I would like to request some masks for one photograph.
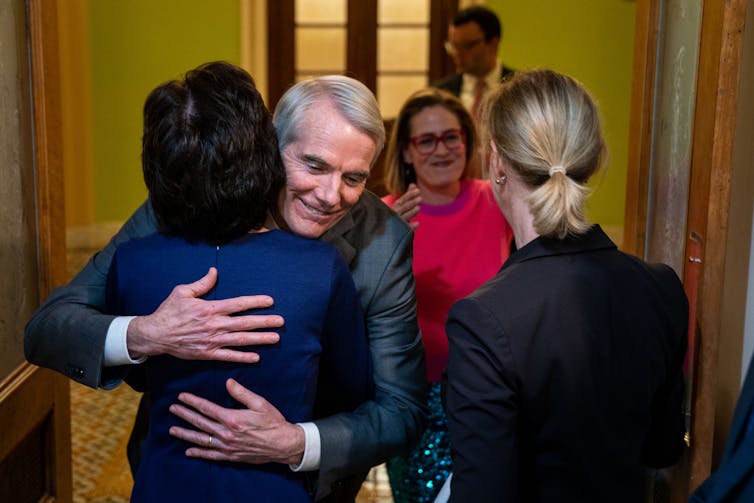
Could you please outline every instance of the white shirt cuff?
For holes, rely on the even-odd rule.
[[[146,360],[146,356],[136,360],[132,359],[129,354],[127,346],[127,330],[131,321],[136,316],[122,316],[114,318],[109,327],[106,335],[104,351],[104,366],[108,367],[115,366],[141,363]]]
[[[308,471],[313,471],[319,469],[321,454],[321,441],[318,429],[313,422],[308,422],[304,423],[295,423],[299,426],[303,428],[305,436],[305,448],[301,463],[297,465],[289,465],[290,469],[295,472]]]

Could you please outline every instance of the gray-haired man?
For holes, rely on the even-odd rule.
[[[408,226],[364,187],[371,167],[384,144],[384,129],[374,96],[364,85],[348,77],[330,76],[302,81],[291,88],[277,105],[274,119],[288,181],[271,213],[277,225],[299,235],[321,239],[336,247],[349,264],[365,316],[373,361],[376,397],[352,412],[337,412],[337,390],[320,389],[318,400],[327,417],[302,425],[288,423],[268,401],[235,383],[229,383],[227,391],[247,408],[227,410],[191,394],[183,394],[170,409],[197,429],[172,428],[171,434],[197,445],[187,450],[188,456],[253,463],[275,462],[292,464],[292,469],[319,470],[318,499],[352,502],[367,469],[408,448],[420,434],[425,416],[424,401],[425,386],[423,350],[416,320],[413,276],[411,271],[412,235]],[[152,315],[132,318],[103,315],[105,281],[115,247],[124,241],[156,232],[156,223],[149,203],[143,204],[116,235],[69,284],[54,291],[26,327],[25,352],[30,362],[56,370],[92,388],[117,386],[131,366],[146,356],[165,354],[187,359],[211,359],[244,362],[257,361],[256,354],[231,349],[236,347],[277,342],[277,333],[251,331],[282,326],[279,316],[229,316],[238,311],[269,305],[272,300],[262,295],[208,302],[198,298],[212,288],[216,279],[213,271],[193,284],[178,286]]]

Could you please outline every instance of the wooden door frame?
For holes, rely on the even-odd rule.
[[[724,273],[733,163],[734,144],[745,16],[747,0],[705,0],[703,11],[698,75],[704,78],[697,78],[697,93],[694,120],[688,212],[687,235],[696,234],[701,239],[699,282],[697,297],[695,346],[696,354],[692,408],[692,445],[690,460],[690,489],[696,488],[709,474],[713,455],[718,365],[718,346],[720,335]],[[686,260],[686,269],[693,267],[693,263]]]
[[[56,3],[43,0],[26,0],[27,36],[30,67],[31,102],[33,121],[33,171],[35,179],[36,200],[37,266],[40,302],[55,286],[63,283],[65,278],[65,226],[63,200],[62,142],[60,112],[60,92]],[[0,423],[3,433],[0,437],[0,459],[10,463],[19,462],[41,470],[32,476],[32,480],[40,480],[43,487],[28,488],[43,501],[68,502],[72,501],[72,478],[69,383],[66,378],[49,370],[39,368],[24,362],[0,382]]]
[[[718,344],[720,335],[722,299],[735,134],[745,14],[748,0],[703,0],[698,68],[693,127],[687,224],[687,244],[684,263],[684,282],[690,298],[697,299],[692,308],[694,348],[692,367],[692,394],[690,447],[673,480],[673,501],[683,501],[709,475],[713,456],[718,365]],[[652,152],[652,126],[661,0],[637,0],[634,57],[634,69],[631,108],[624,241],[624,250],[640,257],[645,256],[645,245],[650,163]],[[691,284],[690,277],[699,279],[696,289]]]
[[[635,22],[633,76],[629,125],[628,163],[624,223],[623,250],[642,258],[645,253],[646,225],[648,202],[648,188],[652,148],[652,128],[660,14],[660,0],[637,0]]]

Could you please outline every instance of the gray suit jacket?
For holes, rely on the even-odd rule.
[[[373,194],[366,190],[354,208],[321,238],[337,248],[349,264],[365,315],[374,367],[376,394],[374,400],[363,404],[354,412],[337,414],[315,421],[320,432],[322,444],[318,495],[327,494],[337,481],[366,470],[407,449],[419,437],[426,414],[424,352],[416,320],[414,281],[411,267],[413,234],[408,226]],[[66,285],[56,289],[34,315],[25,329],[25,354],[29,362],[55,370],[87,386],[110,388],[119,385],[129,367],[103,367],[104,343],[107,330],[114,316],[104,314],[106,278],[115,249],[121,242],[156,232],[156,222],[150,205],[146,203],[137,210],[105,248],[92,257],[86,267]]]

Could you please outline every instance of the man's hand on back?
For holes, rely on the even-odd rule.
[[[170,405],[170,412],[197,428],[193,430],[177,426],[170,427],[170,435],[197,445],[186,450],[186,456],[216,460],[251,463],[255,464],[273,462],[288,464],[299,464],[303,456],[305,445],[305,434],[300,426],[287,422],[280,412],[264,398],[247,389],[233,379],[226,381],[226,387],[230,395],[245,407],[240,409],[227,409],[190,393],[181,393],[178,398],[183,403]]]
[[[254,315],[230,316],[235,313],[251,309],[264,308],[273,306],[273,298],[264,295],[239,297],[221,300],[204,300],[200,298],[214,287],[217,280],[217,269],[211,268],[206,275],[194,283],[176,286],[171,293],[152,315],[136,317],[129,323],[127,335],[127,345],[130,356],[135,359],[150,355],[167,354],[186,360],[219,360],[243,363],[253,363],[259,360],[259,354],[231,349],[235,347],[277,343],[280,336],[274,332],[251,332],[255,329],[279,328],[285,322],[280,315]]]

